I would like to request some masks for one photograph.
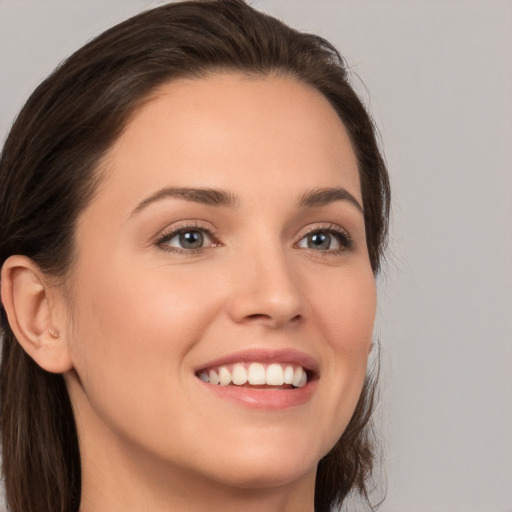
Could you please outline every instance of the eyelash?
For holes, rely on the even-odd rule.
[[[341,255],[341,254],[354,248],[354,241],[346,230],[335,224],[326,225],[316,225],[309,227],[301,238],[299,242],[311,234],[318,233],[326,234],[332,236],[333,234],[340,244],[340,249],[330,249],[321,251],[319,250],[310,249],[310,251],[314,252],[316,256],[324,257]]]
[[[205,250],[223,245],[219,241],[218,236],[210,229],[197,222],[192,223],[187,223],[176,226],[165,232],[156,240],[156,245],[162,250],[166,252],[191,256],[202,255]],[[308,249],[316,255],[322,257],[339,255],[353,248],[354,243],[348,232],[340,226],[333,224],[326,225],[317,225],[309,227],[294,246],[295,248],[299,248],[297,244],[307,237],[315,233],[327,234],[336,238],[340,245],[339,249],[316,250],[310,248]],[[212,245],[205,247],[187,249],[166,245],[167,242],[175,237],[188,232],[199,232],[204,234],[212,240]]]
[[[175,226],[168,231],[164,232],[159,238],[156,243],[157,246],[164,251],[176,254],[181,254],[191,256],[201,255],[207,249],[221,245],[216,234],[213,233],[212,230],[204,226],[197,222],[193,223],[185,223],[181,225]],[[175,237],[188,232],[199,232],[207,235],[212,241],[213,246],[187,249],[166,245],[165,242],[170,240]]]

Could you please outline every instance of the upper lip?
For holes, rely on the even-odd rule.
[[[319,374],[319,365],[315,358],[303,352],[291,348],[273,349],[250,348],[240,351],[234,352],[207,362],[197,367],[196,372],[210,368],[233,364],[241,362],[249,362],[295,364],[299,365],[309,372],[315,374]]]

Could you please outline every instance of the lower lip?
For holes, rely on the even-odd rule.
[[[299,406],[304,404],[309,401],[316,387],[317,381],[314,379],[301,388],[285,389],[259,389],[246,387],[213,385],[201,381],[199,382],[218,397],[225,400],[230,401],[249,408],[268,410],[281,410]]]

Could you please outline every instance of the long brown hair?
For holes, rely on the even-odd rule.
[[[237,0],[199,0],[168,4],[142,13],[110,29],[80,49],[61,65],[35,90],[18,116],[4,146],[0,162],[0,265],[12,254],[28,255],[45,273],[65,280],[73,260],[75,223],[78,215],[90,201],[101,175],[97,164],[119,135],[129,118],[157,86],[179,77],[198,77],[221,70],[263,75],[271,73],[290,75],[314,87],[328,99],[347,129],[358,160],[363,200],[367,242],[373,273],[378,273],[387,233],[390,191],[387,172],[377,144],[372,121],[350,84],[345,63],[333,46],[318,36],[301,33]],[[75,423],[63,376],[44,372],[20,347],[2,311],[3,353],[0,378],[0,424],[3,452],[3,474],[8,505],[12,512],[76,512],[79,508],[81,480],[80,455]],[[356,491],[367,497],[374,456],[371,421],[376,387],[369,375],[351,421],[338,443],[318,464],[314,510],[325,512],[341,504],[350,492]]]

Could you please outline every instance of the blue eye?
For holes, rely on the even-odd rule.
[[[204,242],[204,235],[199,231],[186,231],[188,232],[183,232],[174,237],[178,239],[179,244],[182,248],[189,249],[194,249],[202,247]]]
[[[330,228],[328,229],[320,229],[312,231],[305,236],[298,242],[297,247],[310,249],[316,251],[329,251],[334,253],[342,251],[351,247],[351,241],[347,233],[338,228]]]
[[[159,240],[158,244],[164,248],[193,251],[213,246],[214,242],[210,234],[204,229],[182,228],[166,235]]]
[[[308,248],[319,250],[327,250],[332,249],[338,247],[332,247],[333,239],[330,234],[319,232],[320,233],[315,233],[306,237],[307,243]],[[335,244],[340,242],[334,240]]]

